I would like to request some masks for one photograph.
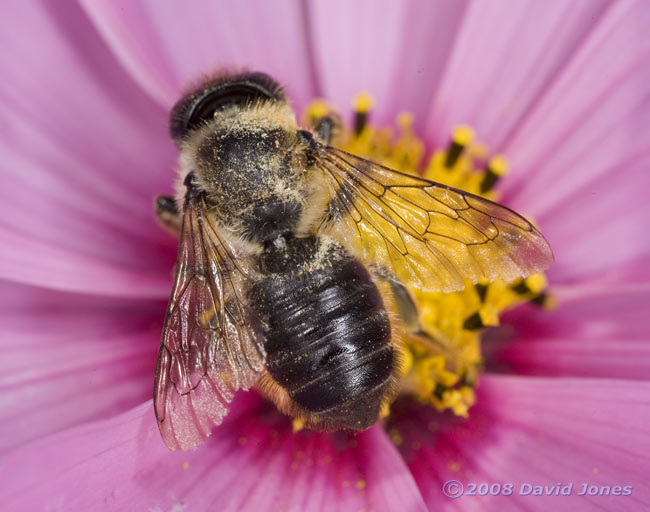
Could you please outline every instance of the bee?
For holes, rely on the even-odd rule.
[[[221,423],[236,392],[256,387],[284,413],[317,430],[366,429],[376,422],[383,406],[394,400],[398,387],[400,362],[399,321],[390,311],[413,317],[404,285],[431,291],[455,291],[463,288],[467,279],[512,280],[546,268],[553,259],[548,243],[531,223],[513,211],[488,200],[426,179],[398,172],[333,147],[329,142],[338,125],[336,115],[326,115],[307,129],[301,128],[281,86],[265,74],[245,72],[209,78],[182,98],[171,111],[170,134],[180,150],[177,198],[159,197],[156,202],[157,215],[165,225],[180,232],[177,267],[162,334],[154,387],[154,409],[162,437],[169,449],[193,449],[206,440],[214,426]]]

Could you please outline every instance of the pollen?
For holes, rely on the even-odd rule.
[[[306,423],[304,418],[299,417],[292,419],[292,429],[294,433],[298,432],[304,429]]]
[[[448,410],[458,416],[467,417],[476,400],[475,390],[479,383],[479,374],[484,362],[481,349],[481,341],[485,330],[499,328],[501,315],[507,310],[527,302],[543,308],[552,308],[554,304],[545,275],[540,273],[509,283],[499,280],[490,282],[486,280],[473,284],[468,280],[463,290],[450,293],[423,292],[405,283],[416,305],[420,329],[418,333],[405,332],[399,337],[402,347],[400,391],[440,411]],[[333,144],[345,150],[402,172],[410,173],[493,200],[499,200],[496,184],[507,177],[509,166],[505,155],[491,154],[487,146],[479,141],[472,127],[464,125],[454,128],[446,147],[435,149],[428,154],[424,143],[414,131],[414,115],[406,112],[400,113],[392,126],[378,127],[371,123],[373,100],[368,94],[362,93],[354,97],[352,127],[343,127]],[[308,107],[305,118],[314,119],[331,108],[319,99]],[[401,436],[391,435],[397,445],[402,441]],[[382,416],[390,413],[390,409],[382,410]]]

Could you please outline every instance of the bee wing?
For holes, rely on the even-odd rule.
[[[509,281],[547,268],[553,260],[551,249],[541,234],[530,222],[510,209],[475,195],[418,177],[396,171],[329,146],[320,146],[317,150],[317,164],[325,173],[330,186],[331,199],[329,204],[330,230],[335,237],[348,243],[359,257],[391,269],[398,279],[426,291],[456,291],[464,288],[466,278],[476,283],[483,278]]]
[[[205,216],[201,198],[192,198],[187,200],[183,215],[175,280],[165,320],[159,353],[154,389],[154,406],[159,427],[164,441],[170,449],[193,449],[206,440],[213,426],[221,423],[236,390],[249,388],[254,385],[264,365],[264,350],[250,326],[251,313],[242,299],[240,285],[248,271],[242,262],[236,261],[233,250],[220,236],[214,223]]]

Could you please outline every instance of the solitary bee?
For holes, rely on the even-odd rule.
[[[300,128],[279,84],[262,73],[239,73],[211,78],[177,102],[171,113],[171,134],[181,153],[178,197],[158,197],[156,205],[159,218],[168,226],[181,231],[176,274],[162,334],[154,387],[155,412],[163,440],[170,449],[193,449],[208,438],[213,426],[220,424],[236,391],[255,386],[289,416],[302,418],[310,428],[364,430],[377,421],[382,406],[393,399],[397,391],[400,352],[397,319],[389,314],[392,309],[413,317],[405,284],[429,291],[455,291],[463,288],[466,279],[512,280],[546,268],[553,258],[548,244],[531,223],[509,209],[472,194],[387,168],[330,146],[330,140],[338,125],[335,115],[316,120],[309,130]]]

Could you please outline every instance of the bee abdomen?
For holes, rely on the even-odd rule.
[[[267,369],[271,377],[286,390],[290,398],[302,408],[317,416],[320,423],[333,428],[344,426],[360,430],[368,427],[376,421],[393,372],[394,360],[389,319],[380,294],[366,269],[339,247],[329,253],[323,266],[310,264],[314,269],[272,276],[258,283],[252,292],[261,312],[267,320],[265,347],[267,355]]]

